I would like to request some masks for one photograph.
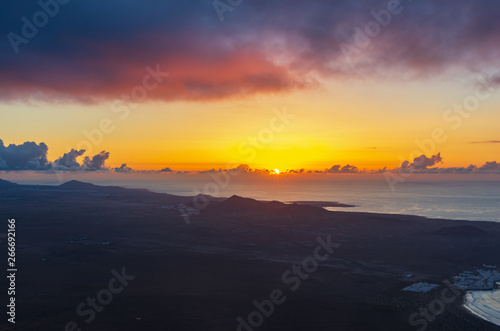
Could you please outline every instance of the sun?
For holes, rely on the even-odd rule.
[[[271,174],[274,175],[279,175],[280,173],[281,172],[277,169],[275,169],[271,171]]]

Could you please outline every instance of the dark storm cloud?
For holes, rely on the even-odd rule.
[[[129,167],[125,164],[122,164],[120,167],[114,168],[113,169],[114,172],[121,173],[133,173],[134,171],[133,169]]]
[[[103,151],[98,154],[95,155],[91,158],[87,156],[83,161],[83,169],[87,171],[89,171],[108,170],[109,169],[105,166],[105,162],[109,157],[110,153],[105,151]]]
[[[84,154],[86,150],[77,150],[73,149],[69,152],[60,157],[53,162],[49,162],[47,158],[48,146],[44,143],[37,143],[28,141],[18,145],[12,144],[5,146],[0,138],[0,170],[33,170],[42,171],[46,170],[71,171],[86,171],[109,170],[105,165],[105,161],[109,158],[110,152],[103,151],[91,158],[86,156],[81,165],[76,159]]]
[[[54,168],[60,170],[65,170],[69,171],[74,170],[80,170],[81,165],[80,164],[76,159],[85,153],[85,150],[82,149],[80,150],[71,149],[71,151],[67,153],[66,153],[61,157],[54,161]]]
[[[426,169],[435,165],[442,162],[442,158],[440,153],[431,156],[430,158],[425,155],[422,155],[418,157],[414,158],[413,162],[405,161],[401,164],[400,169],[403,170],[421,170]]]
[[[479,168],[479,170],[488,171],[496,170],[500,170],[500,163],[495,162],[497,161],[493,161],[491,162],[486,162],[483,166]]]
[[[25,142],[19,145],[11,144],[6,147],[0,138],[0,170],[45,170],[49,168],[50,164],[47,159],[48,146],[43,142],[39,144],[32,142]]]
[[[357,167],[352,165],[348,165],[350,164],[343,166],[339,165],[335,165],[333,166],[329,169],[325,170],[325,173],[358,173],[359,171]]]
[[[86,156],[83,160],[81,164],[78,162],[77,158],[83,155],[86,151],[82,149],[80,150],[71,149],[71,151],[67,153],[60,157],[51,164],[51,168],[52,168],[58,171],[88,171],[109,170],[109,168],[105,166],[105,162],[109,157],[110,153],[105,151],[100,152],[92,157]],[[124,164],[118,168],[114,168],[113,171],[118,172],[129,172],[134,171],[128,167]]]
[[[54,17],[50,17],[27,42],[18,44],[18,54],[13,51],[11,32],[22,37],[23,17],[32,23],[34,14],[42,10],[36,1],[12,1],[2,3],[0,26],[0,98],[7,100],[37,99],[63,101],[93,102],[117,98],[143,83],[147,66],[154,68],[158,65],[170,77],[147,93],[150,100],[213,100],[262,93],[276,93],[317,87],[321,79],[331,77],[343,78],[374,73],[384,76],[403,76],[436,74],[451,67],[475,70],[482,70],[492,64],[500,50],[500,21],[498,17],[500,2],[492,0],[478,1],[428,0],[394,3],[390,20],[380,12],[387,9],[389,1],[349,0],[336,1],[324,0],[306,1],[292,0],[244,1],[231,12],[226,12],[224,22],[220,21],[211,0],[175,1],[102,1],[71,1],[59,7]],[[376,17],[385,25],[375,37],[363,36],[365,30]],[[352,52],[346,57],[346,44]],[[41,1],[54,4],[53,0]]]

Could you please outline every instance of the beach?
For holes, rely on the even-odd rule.
[[[486,291],[472,291],[467,293],[464,306],[472,313],[483,319],[488,321],[496,325],[500,326],[500,290],[496,290]]]

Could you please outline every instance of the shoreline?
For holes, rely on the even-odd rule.
[[[433,217],[422,215],[393,212],[382,212],[362,211],[352,210],[363,206],[361,205],[353,205],[335,201],[314,200],[308,201],[290,201],[284,200],[258,199],[245,197],[243,198],[255,200],[261,202],[271,202],[276,201],[287,204],[297,204],[318,207],[333,213],[347,213],[361,216],[366,215],[378,215],[386,217],[395,217],[400,216],[406,218],[418,218],[430,220],[464,222],[468,222],[476,224],[485,223],[491,223],[500,224],[500,221],[488,220],[473,220],[461,218]],[[20,184],[0,178],[2,181],[15,185],[12,186],[0,183],[0,191],[7,189],[17,189],[57,191],[68,191],[68,189],[59,187],[68,183],[76,183],[81,184],[84,188],[80,190],[78,189],[70,188],[69,191],[84,191],[89,190],[89,187],[94,187],[94,190],[109,190],[114,189],[125,190],[132,192],[144,191],[154,195],[173,197],[186,200],[188,202],[196,197],[192,195],[181,195],[155,191],[148,188],[128,188],[123,186],[109,185],[102,185],[94,184],[72,180],[59,185],[35,184]],[[221,201],[231,198],[226,196],[222,197],[205,195],[213,201]],[[0,200],[15,200],[16,198],[0,196]],[[328,208],[342,208],[342,210],[332,210]]]
[[[272,289],[284,287],[281,275],[293,265],[298,265],[314,252],[317,238],[340,245],[329,258],[321,263],[297,291],[287,293],[291,298],[266,323],[291,330],[295,323],[289,316],[308,321],[308,329],[340,328],[359,319],[360,314],[365,314],[365,329],[409,329],[408,317],[434,301],[435,293],[409,293],[400,290],[414,283],[424,282],[438,284],[461,271],[498,264],[500,223],[433,219],[421,216],[342,211],[328,211],[319,207],[260,201],[234,196],[227,199],[210,200],[210,204],[186,224],[177,209],[162,207],[193,203],[193,197],[184,197],[138,189],[98,186],[80,182],[71,182],[58,186],[22,186],[0,181],[0,197],[16,198],[0,205],[0,214],[17,219],[24,244],[19,246],[19,254],[30,268],[30,273],[22,273],[23,290],[18,297],[26,314],[43,314],[50,323],[61,325],[74,317],[74,307],[101,287],[100,281],[108,275],[111,267],[125,267],[137,278],[120,301],[116,301],[116,311],[106,311],[95,322],[96,329],[116,326],[110,330],[123,330],[136,322],[136,330],[155,329],[170,322],[173,328],[205,328],[234,330],[237,316],[247,316],[255,299],[261,302]],[[432,326],[454,325],[466,330],[479,325],[484,330],[493,330],[488,322],[474,316],[462,308],[462,300],[454,300]],[[21,319],[15,323],[27,329],[40,328],[33,321]],[[210,320],[205,316],[219,316],[221,320]],[[61,283],[66,284],[64,289],[54,293]],[[289,282],[298,281],[295,275],[290,275]],[[175,310],[174,323],[170,318]]]
[[[463,307],[470,313],[477,317],[487,321],[495,325],[500,326],[500,283],[497,281],[496,289],[486,290],[479,290],[469,291],[465,294],[464,299]]]

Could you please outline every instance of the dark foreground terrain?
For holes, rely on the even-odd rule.
[[[437,220],[411,216],[332,212],[313,206],[264,202],[234,197],[225,200],[213,199],[199,215],[192,215],[188,225],[175,206],[182,204],[189,205],[193,199],[143,191],[101,187],[75,182],[56,187],[20,186],[1,181],[0,186],[0,233],[6,233],[8,218],[16,218],[17,259],[16,298],[16,325],[9,324],[3,311],[0,330],[66,330],[112,330],[238,330],[262,330],[423,330],[425,325],[427,330],[498,330],[496,326],[468,314],[462,307],[462,291],[455,297],[448,290],[443,310],[429,318],[420,315],[433,301],[442,300],[445,283],[461,272],[485,265],[500,265],[500,223]],[[402,292],[402,288],[417,282],[440,284],[441,288],[425,293]],[[6,238],[0,238],[3,256],[7,257]],[[5,293],[8,285],[3,278],[1,292]],[[2,295],[2,307],[7,304],[6,296]],[[87,300],[97,297],[93,307]],[[260,313],[254,302],[262,306]]]

